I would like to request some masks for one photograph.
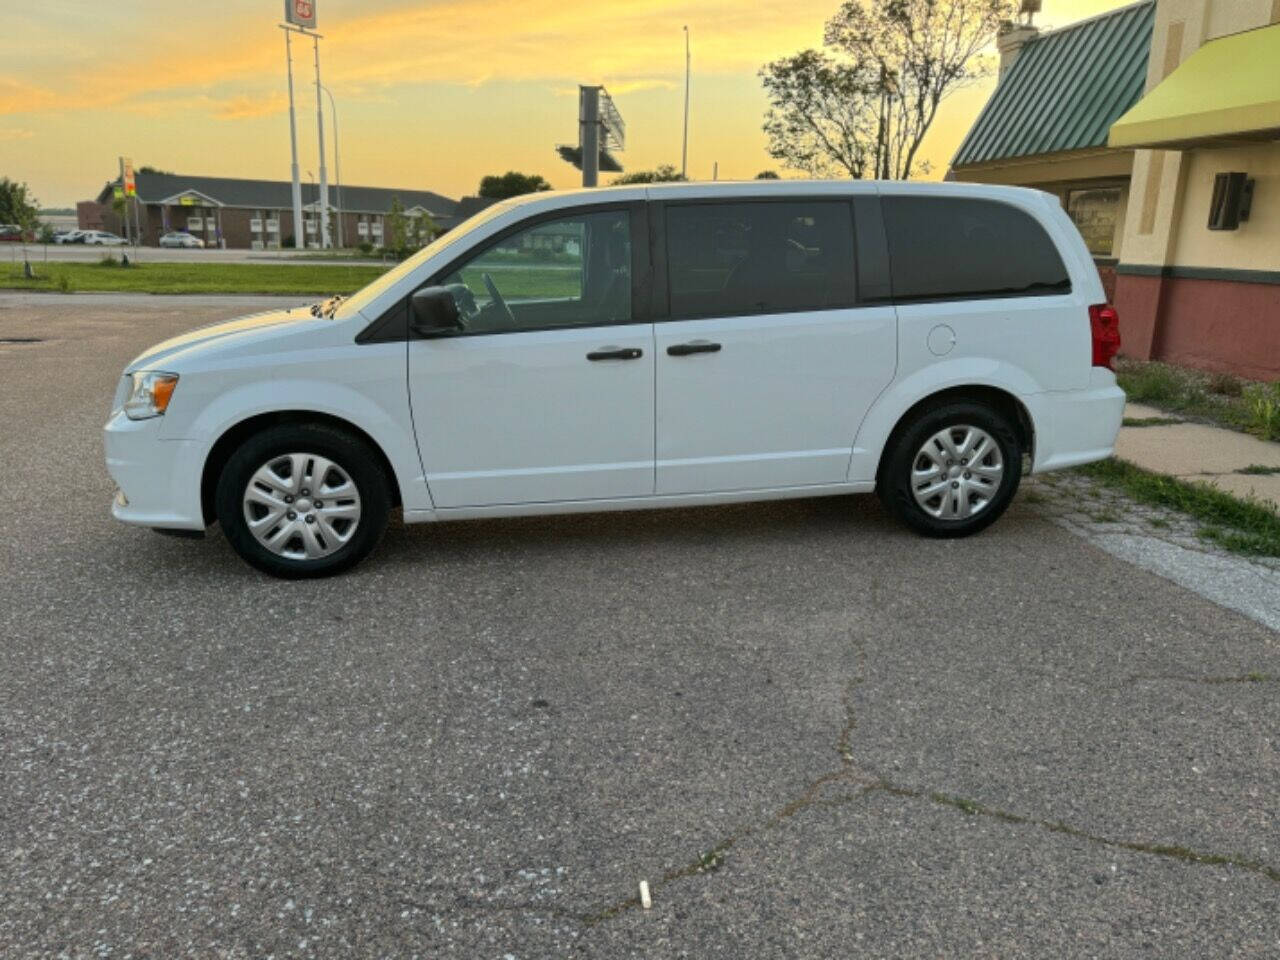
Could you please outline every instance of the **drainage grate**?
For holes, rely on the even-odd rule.
[[[6,337],[0,336],[0,344],[28,344],[44,342],[42,338],[28,337]]]

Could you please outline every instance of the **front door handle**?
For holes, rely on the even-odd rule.
[[[613,346],[606,346],[587,354],[586,358],[590,361],[615,360],[632,360],[641,358],[644,352],[638,348],[621,348]]]
[[[684,343],[672,345],[667,348],[668,355],[675,356],[683,356],[700,353],[710,353],[719,352],[722,348],[722,344],[704,340],[696,340]]]

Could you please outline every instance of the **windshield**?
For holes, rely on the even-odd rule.
[[[347,299],[342,300],[334,313],[341,319],[349,318],[391,288],[403,278],[413,273],[421,264],[441,251],[462,241],[476,230],[508,210],[519,201],[507,200],[485,208],[458,226],[446,232],[416,253],[388,271]]]

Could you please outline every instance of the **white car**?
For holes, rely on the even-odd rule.
[[[53,238],[54,244],[71,244],[80,242],[80,239],[87,231],[76,229],[56,231]]]
[[[351,297],[205,326],[148,349],[125,368],[105,430],[107,466],[119,489],[111,511],[123,522],[197,534],[215,521],[248,563],[282,577],[316,576],[349,568],[374,548],[395,506],[407,522],[705,504],[878,491],[891,512],[924,535],[947,537],[976,533],[1005,511],[1028,463],[1035,474],[1105,458],[1113,451],[1125,401],[1110,366],[1119,345],[1117,322],[1083,239],[1053,196],[1025,189],[957,184],[789,181],[648,186],[527,195],[489,207]]]
[[[161,236],[158,243],[161,248],[203,248],[205,245],[203,240],[185,232],[170,232]]]
[[[127,240],[111,232],[94,230],[84,231],[83,241],[78,241],[89,245],[122,246],[127,244]]]

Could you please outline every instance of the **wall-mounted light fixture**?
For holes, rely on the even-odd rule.
[[[1215,175],[1214,187],[1208,224],[1209,230],[1236,230],[1240,223],[1249,219],[1255,181],[1242,172],[1224,172]]]

